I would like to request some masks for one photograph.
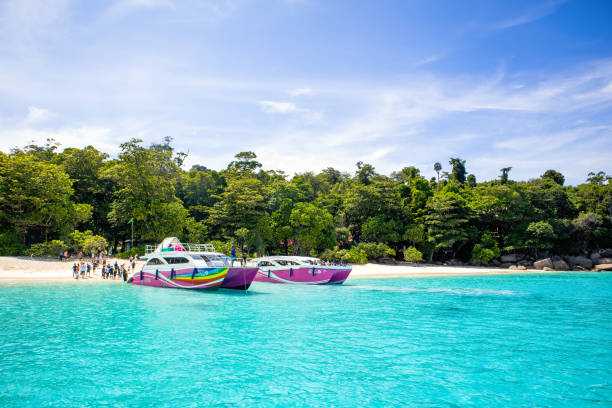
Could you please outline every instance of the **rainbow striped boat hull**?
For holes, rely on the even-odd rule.
[[[204,268],[192,268],[173,270],[162,270],[158,269],[154,270],[147,268],[133,274],[127,282],[131,284],[158,287],[203,290],[216,290],[220,288],[245,290],[249,288],[258,269],[256,268],[210,267]]]

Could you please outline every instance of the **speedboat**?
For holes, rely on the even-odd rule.
[[[146,245],[144,258],[146,262],[141,271],[135,272],[129,277],[128,282],[137,285],[206,290],[215,290],[221,288],[245,290],[249,288],[257,272],[257,268],[251,267],[233,267],[229,257],[224,254],[215,251],[214,246],[210,244],[195,244],[181,243],[175,236],[163,240],[161,244],[156,246]]]
[[[258,271],[254,279],[256,281],[279,283],[308,284],[342,284],[348,277],[352,269],[349,265],[324,265],[322,261],[318,258],[294,256],[270,256],[258,258],[250,260],[256,264]]]
[[[349,276],[352,271],[352,268],[349,264],[346,263],[342,264],[325,266],[325,268],[328,268],[334,271],[334,274],[328,283],[329,284],[340,284],[344,283]],[[304,263],[308,264],[312,266],[323,266],[323,262],[321,259],[313,257],[307,257],[297,256],[293,257],[299,260]]]

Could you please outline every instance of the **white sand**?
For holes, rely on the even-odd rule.
[[[411,264],[389,265],[373,264],[369,263],[364,265],[353,265],[353,271],[348,279],[373,278],[419,277],[444,276],[479,275],[525,274],[542,273],[550,273],[534,269],[522,270],[515,270],[487,267],[459,266],[447,266],[424,264]],[[560,273],[555,271],[554,273]]]
[[[0,257],[0,282],[5,281],[71,281],[80,283],[89,282],[110,282],[101,278],[100,269],[91,274],[91,278],[75,280],[73,277],[72,266],[76,260],[73,259],[65,262],[61,262],[56,259],[47,259],[37,258],[31,259],[27,257]],[[123,264],[127,267],[129,262],[127,260],[117,259],[119,265]],[[106,262],[114,263],[116,259],[112,258]],[[116,279],[116,282],[123,282],[123,280]],[[137,262],[137,271],[140,266]]]
[[[91,278],[83,280],[73,280],[72,267],[74,260],[63,262],[53,259],[32,259],[25,257],[0,257],[0,282],[13,281],[29,281],[33,282],[60,281],[80,283],[91,282],[109,282],[109,280],[102,280],[98,270]],[[532,269],[526,271],[481,267],[467,267],[428,265],[411,265],[407,264],[395,265],[367,264],[363,265],[353,265],[353,271],[348,279],[381,278],[414,277],[448,276],[477,275],[548,273]],[[119,259],[117,263],[128,265],[128,261]],[[136,270],[141,269],[142,263],[137,263]],[[115,259],[111,257],[110,262],[114,263]],[[124,281],[117,278],[116,283]]]

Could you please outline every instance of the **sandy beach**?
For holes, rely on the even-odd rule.
[[[123,279],[110,280],[102,279],[99,268],[90,278],[75,280],[72,273],[72,266],[76,260],[61,262],[55,259],[51,259],[37,258],[31,259],[27,257],[0,257],[0,282],[73,282],[82,284],[88,282],[123,282]],[[128,260],[117,259],[118,263],[128,265]],[[140,268],[142,264],[137,262],[136,269]],[[116,258],[111,258],[109,262],[114,263]]]
[[[533,269],[525,270],[513,270],[496,268],[458,266],[446,266],[422,264],[408,265],[385,265],[369,263],[362,265],[353,265],[353,271],[349,279],[390,278],[404,278],[453,276],[523,274],[562,273],[558,271],[547,272]],[[120,280],[106,280],[101,278],[99,271],[90,278],[77,280],[73,279],[72,270],[73,261],[63,262],[52,259],[32,259],[25,257],[0,257],[0,282],[73,282],[77,283],[108,282],[124,282]],[[126,260],[118,259],[118,264],[129,264]],[[142,267],[142,262],[137,262],[136,267],[138,271]],[[115,259],[111,257],[110,262],[114,263]]]

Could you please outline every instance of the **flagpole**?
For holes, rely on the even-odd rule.
[[[134,226],[133,220],[132,218],[131,227],[131,247],[129,248],[133,248],[134,246],[134,231],[133,224]]]

